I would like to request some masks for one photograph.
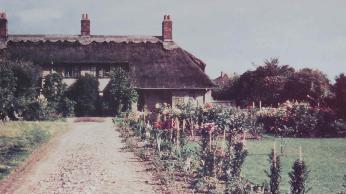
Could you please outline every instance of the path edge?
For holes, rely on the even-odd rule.
[[[42,144],[31,153],[29,157],[28,157],[11,171],[9,175],[8,175],[0,181],[0,193],[12,193],[11,188],[14,188],[13,185],[17,185],[26,177],[28,172],[34,167],[36,163],[42,160],[47,157],[49,150],[56,145],[59,141],[61,137],[69,131],[71,126],[70,123],[71,121],[66,120],[66,122],[68,126],[66,128],[59,132],[51,138],[46,142]]]

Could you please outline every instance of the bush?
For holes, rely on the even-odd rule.
[[[308,192],[311,188],[308,188],[307,183],[308,178],[310,170],[309,172],[306,165],[304,161],[298,159],[298,160],[295,161],[291,172],[289,173],[291,189],[291,194],[304,194]]]
[[[75,114],[78,116],[92,116],[97,114],[97,107],[99,99],[99,93],[98,89],[99,83],[96,77],[87,74],[87,75],[81,77],[77,79],[77,80],[70,88],[68,92],[68,97],[76,102],[75,107]]]
[[[0,110],[0,116],[2,119],[6,116],[8,116],[12,119],[17,119],[26,109],[29,104],[33,103],[38,95],[39,89],[39,68],[31,63],[30,62],[18,61],[0,60],[0,98],[1,105]]]
[[[125,111],[130,109],[132,103],[137,101],[138,95],[136,91],[132,86],[127,74],[122,68],[116,68],[115,70],[111,72],[110,76],[110,80],[105,90],[104,94],[105,104],[108,109],[110,113],[117,114],[117,115],[123,110]]]
[[[13,71],[7,66],[1,63],[0,66],[0,114],[0,119],[4,119],[8,114],[8,113],[12,106],[11,106],[14,99],[14,94],[16,86],[16,82],[17,78],[14,75]]]
[[[26,106],[26,108],[23,112],[22,115],[24,120],[32,120],[30,121],[39,120],[54,120],[60,117],[59,116],[59,115],[55,113],[55,109],[51,108],[53,107],[48,106],[47,100],[45,99],[39,98],[41,99],[37,99]]]
[[[42,94],[44,95],[48,102],[48,106],[55,110],[56,113],[61,115],[65,117],[70,116],[74,114],[74,110],[75,102],[71,100],[66,97],[67,86],[63,81],[63,77],[56,73],[52,73],[54,74],[50,74],[45,77],[44,84],[42,90]]]

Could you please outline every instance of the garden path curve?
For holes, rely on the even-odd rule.
[[[24,177],[17,178],[7,191],[10,193],[17,193],[21,194],[34,193],[36,194],[51,193],[119,193],[124,194],[129,193],[133,194],[138,193],[155,193],[152,185],[149,184],[152,177],[146,172],[144,167],[134,157],[133,153],[124,152],[120,149],[123,147],[119,134],[115,129],[110,118],[106,118],[104,122],[81,122],[75,123],[71,122],[71,128],[65,133],[60,136],[57,141],[49,150],[46,156],[33,165],[28,171]]]

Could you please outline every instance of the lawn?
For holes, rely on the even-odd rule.
[[[61,121],[52,121],[36,122],[18,121],[13,122],[9,122],[5,123],[0,122],[0,179],[7,175],[11,170],[27,158],[33,150],[37,148],[41,144],[45,142],[50,138],[67,128],[68,123]]]
[[[311,139],[305,138],[282,138],[284,139],[269,137],[267,137],[259,141],[247,141],[246,147],[247,146],[249,153],[243,168],[243,175],[249,180],[255,183],[260,184],[268,179],[263,171],[269,169],[268,155],[273,147],[273,143],[275,140],[279,152],[280,150],[280,145],[284,145],[283,153],[281,157],[282,171],[281,193],[289,193],[290,186],[288,182],[289,181],[288,172],[290,171],[294,161],[299,157],[299,146],[302,146],[303,157],[310,170],[311,170],[309,178],[309,185],[313,189],[309,192],[315,194],[338,193],[342,188],[343,180],[343,176],[346,175],[346,138],[326,138],[322,139],[318,138]]]

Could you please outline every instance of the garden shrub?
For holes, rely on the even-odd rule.
[[[14,94],[16,86],[16,80],[17,78],[15,77],[13,72],[8,66],[1,63],[0,66],[0,114],[0,119],[4,119],[8,114],[9,111],[12,107],[12,103],[14,99]]]
[[[32,64],[33,63],[22,61],[18,61],[0,60],[0,94],[1,92],[0,99],[1,104],[0,111],[0,116],[2,119],[7,116],[15,120],[21,117],[23,112],[27,111],[28,105],[33,103],[38,96],[39,88],[39,67]]]
[[[47,100],[43,98],[39,98],[37,99],[26,106],[26,108],[22,113],[23,119],[26,120],[32,120],[30,121],[37,120],[54,120],[60,117],[56,114],[54,109],[52,107],[48,106]]]
[[[331,127],[335,133],[336,133],[338,137],[346,137],[346,121],[342,119],[338,119],[336,120],[331,123]]]
[[[299,159],[297,159],[294,163],[292,169],[293,170],[289,173],[291,189],[291,194],[304,194],[308,192],[311,188],[308,188],[307,182],[308,180],[309,173],[310,171],[308,170],[306,165],[304,161]]]
[[[110,73],[110,80],[106,88],[105,87],[104,95],[105,105],[110,113],[116,114],[116,115],[120,114],[121,111],[125,111],[130,109],[132,103],[137,101],[138,95],[135,89],[132,87],[130,79],[129,79],[127,74],[123,69],[119,67],[114,70]]]
[[[280,172],[281,174],[281,169],[280,156],[276,154],[275,148],[274,148],[269,155],[270,170],[269,171],[265,171],[266,174],[270,180],[269,183],[270,188],[270,193],[273,194],[280,194],[280,185],[281,177]]]
[[[55,110],[56,114],[60,114],[64,117],[71,116],[74,114],[74,110],[75,102],[71,100],[66,97],[67,91],[67,85],[63,82],[63,78],[60,74],[54,73],[47,75],[44,80],[44,84],[42,89],[42,93],[47,100],[48,102],[48,106]]]
[[[328,108],[324,108],[312,107],[308,103],[300,102],[301,103],[296,102],[296,103],[287,102],[276,108],[264,108],[257,113],[258,118],[258,122],[263,123],[264,129],[268,132],[277,135],[283,136],[306,137],[317,137],[336,136],[340,136],[339,131],[342,131],[342,122],[336,122],[336,117],[334,111]]]
[[[77,80],[69,89],[68,92],[68,97],[71,99],[76,102],[75,107],[75,112],[76,116],[93,116],[97,114],[97,106],[99,102],[99,90],[98,92],[99,83],[96,77],[87,74],[87,75],[79,77]]]

